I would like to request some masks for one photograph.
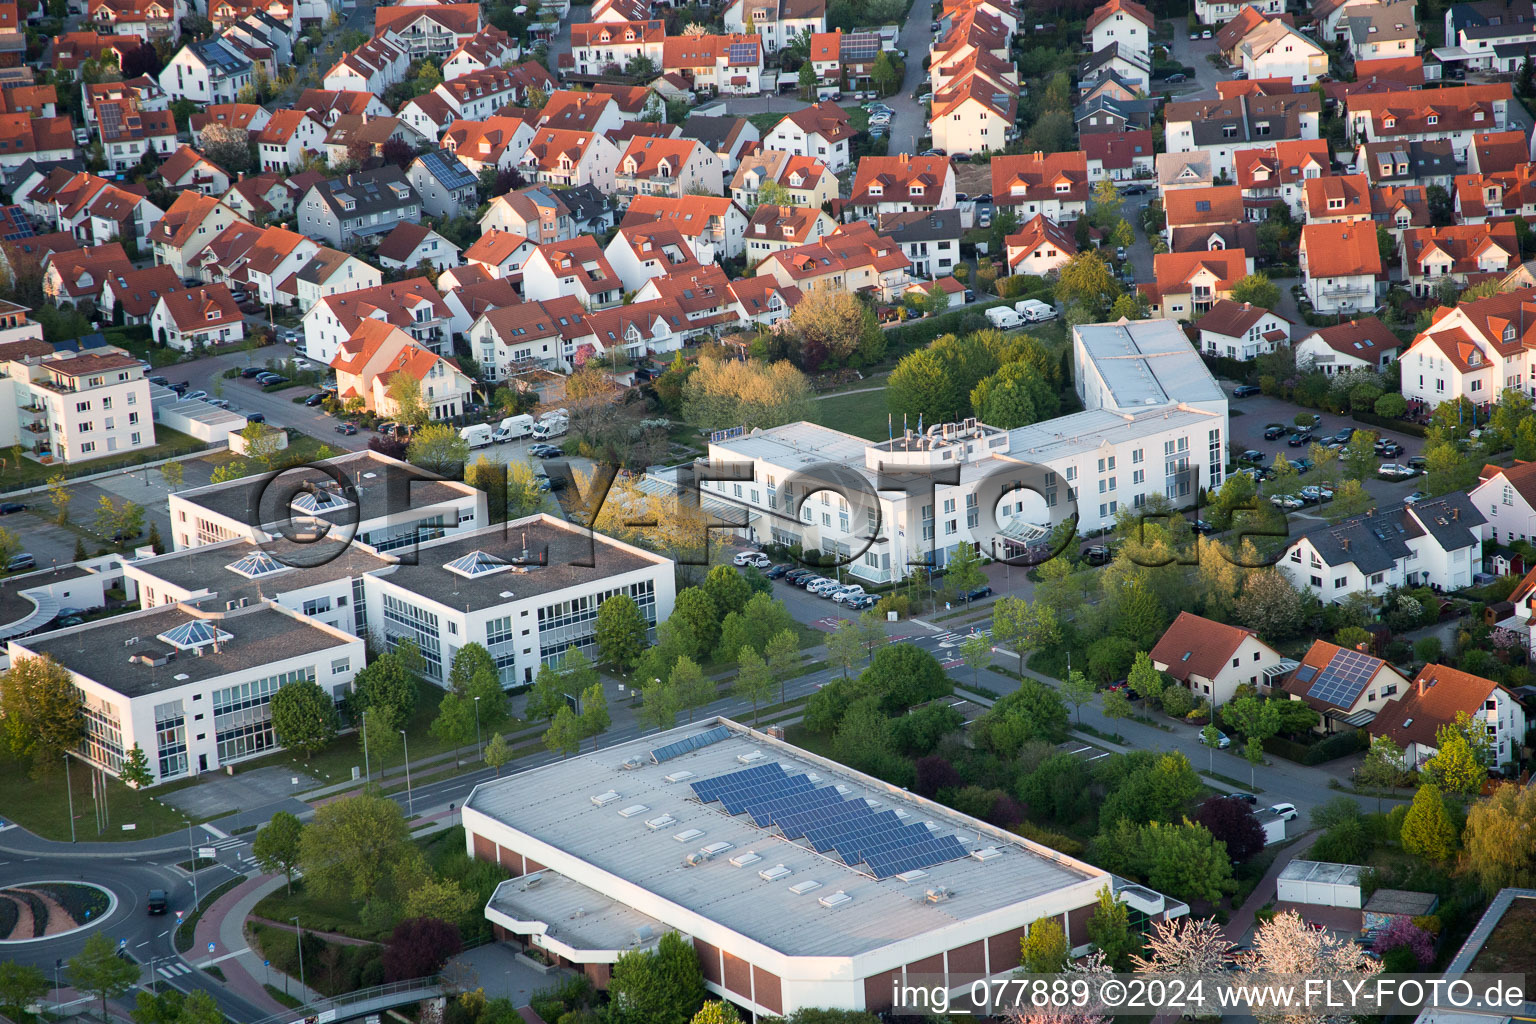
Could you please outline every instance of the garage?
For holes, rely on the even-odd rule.
[[[1293,860],[1283,868],[1277,880],[1277,899],[1281,902],[1327,907],[1360,909],[1362,905],[1359,877],[1362,870],[1361,866],[1301,860]]]

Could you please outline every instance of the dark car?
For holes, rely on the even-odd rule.
[[[1126,196],[1147,194],[1149,190],[1147,185],[1139,184],[1133,184],[1120,189],[1121,194]]]
[[[8,515],[25,511],[27,507],[25,504],[17,502],[0,503],[0,515]]]
[[[1299,459],[1291,461],[1298,474],[1304,474],[1311,471],[1315,466],[1314,460],[1308,458]]]
[[[1248,463],[1254,465],[1260,465],[1265,461],[1266,457],[1265,453],[1257,450],[1250,449],[1245,451],[1239,456],[1239,461]]]
[[[249,423],[265,423],[266,419],[265,415],[261,413],[251,413],[246,416]]]
[[[1094,545],[1087,548],[1084,552],[1084,559],[1091,565],[1103,565],[1108,563],[1114,555],[1108,546],[1100,545]]]
[[[1385,457],[1394,458],[1400,456],[1405,450],[1401,445],[1395,442],[1389,442],[1377,446],[1377,453]]]
[[[169,379],[161,375],[155,375],[147,378],[150,383],[164,387],[169,385]]]
[[[1427,459],[1423,456],[1415,456],[1408,458],[1407,465],[1418,470],[1425,470],[1427,467]]]
[[[1287,432],[1287,428],[1283,425],[1279,424],[1271,424],[1266,429],[1263,436],[1265,440],[1270,441],[1277,440]]]
[[[348,436],[358,434],[358,429],[355,424],[349,423],[339,423],[335,428],[338,433]]]
[[[1257,385],[1238,385],[1233,392],[1234,397],[1246,397],[1261,394],[1263,389]]]
[[[146,904],[149,914],[164,914],[168,912],[169,902],[168,893],[162,889],[152,889],[148,892]]]
[[[1291,447],[1299,447],[1310,443],[1313,439],[1313,434],[1308,430],[1303,430],[1292,434],[1287,441],[1287,445]]]
[[[984,585],[974,589],[963,595],[963,599],[967,601],[976,601],[991,596],[994,590],[988,585]]]
[[[770,566],[764,573],[765,577],[769,579],[777,579],[783,577],[791,570],[791,566],[787,563],[781,563]]]
[[[1199,535],[1210,535],[1218,532],[1215,526],[1202,519],[1195,519],[1192,525],[1192,529]]]
[[[307,407],[314,407],[318,406],[324,401],[327,396],[324,392],[318,392],[305,399],[304,405]]]
[[[246,379],[254,378],[268,372],[264,368],[256,366],[252,366],[241,369],[240,374],[241,378]]]
[[[792,583],[802,577],[808,575],[812,575],[812,570],[802,567],[789,569],[783,576],[785,582]]]
[[[65,616],[57,619],[57,625],[61,627],[66,627],[82,625],[84,621],[80,616]]]
[[[179,395],[183,394],[190,389],[190,381],[181,381],[170,385],[168,387]]]
[[[1258,801],[1256,795],[1244,792],[1234,792],[1227,795],[1233,799],[1241,800],[1251,805],[1256,805]]]

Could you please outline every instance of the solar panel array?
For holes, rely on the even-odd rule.
[[[0,209],[0,240],[7,241],[14,241],[35,236],[35,231],[28,217],[20,207],[13,206]]]
[[[878,33],[844,34],[840,48],[840,59],[845,63],[869,63],[875,60],[882,48],[881,38]]]
[[[1357,651],[1340,650],[1318,674],[1308,692],[1308,696],[1325,701],[1341,708],[1348,708],[1353,704],[1380,664],[1376,659]]]
[[[905,824],[893,810],[875,811],[864,798],[847,799],[833,786],[815,786],[807,775],[789,775],[779,763],[774,762],[692,783],[693,792],[703,803],[720,802],[731,815],[748,814],[758,828],[777,827],[788,840],[804,839],[816,850],[824,854],[834,851],[849,866],[864,864],[879,879],[965,857],[966,850],[954,835],[936,836],[922,824]]]
[[[653,763],[659,764],[688,752],[721,741],[731,734],[728,728],[720,726],[653,750],[649,753]]]
[[[728,64],[733,65],[755,64],[758,51],[758,44],[754,42],[736,42],[728,45]]]

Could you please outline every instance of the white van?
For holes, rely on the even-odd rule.
[[[1056,309],[1052,306],[1039,300],[1027,299],[1016,303],[1014,309],[1023,319],[1029,322],[1040,322],[1054,319],[1058,315]]]
[[[523,438],[533,435],[534,421],[532,416],[525,414],[504,418],[495,430],[492,437],[494,444]]]
[[[532,436],[539,439],[546,439],[560,436],[566,433],[568,428],[568,419],[562,416],[548,414],[532,427]]]
[[[492,429],[487,423],[464,427],[460,432],[460,437],[469,444],[467,445],[472,449],[489,446],[492,442]]]
[[[988,321],[995,327],[1001,329],[1006,329],[1018,327],[1024,322],[1018,313],[1006,306],[997,306],[986,309],[985,314]]]

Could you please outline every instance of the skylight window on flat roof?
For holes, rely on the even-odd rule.
[[[445,569],[471,579],[479,578],[510,569],[510,564],[480,550],[475,550],[443,565]]]
[[[288,568],[266,551],[257,551],[249,554],[226,566],[230,571],[252,579],[272,573],[281,571]]]
[[[224,642],[233,639],[233,635],[222,630],[207,620],[198,619],[179,625],[164,633],[158,634],[157,638],[181,650],[194,649],[210,644]]]

